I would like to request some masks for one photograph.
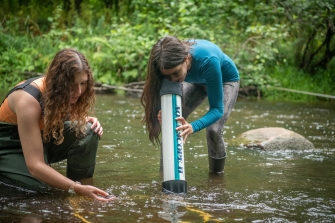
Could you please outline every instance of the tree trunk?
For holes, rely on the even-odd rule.
[[[335,46],[332,50],[331,47],[331,43],[334,35],[334,31],[329,27],[328,27],[324,42],[322,44],[311,56],[310,59],[311,59],[309,63],[308,64],[306,71],[312,75],[316,75],[315,74],[319,68],[320,69],[326,70],[328,65],[328,64],[335,55]],[[324,53],[323,54],[320,59],[314,62],[313,61],[314,57],[320,52]]]

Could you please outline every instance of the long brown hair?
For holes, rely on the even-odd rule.
[[[142,121],[144,123],[146,123],[146,127],[149,133],[149,138],[151,142],[155,145],[160,143],[159,136],[161,132],[160,124],[157,118],[157,114],[161,108],[160,98],[159,93],[163,76],[160,71],[160,69],[170,69],[176,67],[184,62],[185,58],[189,54],[190,48],[193,43],[189,41],[182,41],[172,36],[166,36],[157,41],[157,42],[152,48],[147,66],[147,74],[143,92],[141,98],[141,102],[145,110],[145,115]]]
[[[42,95],[43,115],[44,128],[42,136],[44,142],[48,142],[53,139],[55,144],[61,144],[64,139],[63,133],[64,127],[63,123],[66,119],[70,121],[77,136],[84,136],[86,129],[86,118],[93,107],[95,102],[94,85],[92,73],[91,69],[87,60],[83,54],[74,49],[63,49],[56,54],[47,71],[45,78],[45,90]],[[83,94],[81,95],[76,103],[70,105],[70,92],[73,86],[75,79],[75,74],[83,71],[87,72],[88,77],[87,88]]]

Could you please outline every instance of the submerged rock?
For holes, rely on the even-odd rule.
[[[304,137],[299,134],[284,128],[279,128],[274,127],[270,128],[261,128],[248,131],[238,136],[234,141],[238,142],[244,146],[248,148],[254,148],[258,149],[275,151],[276,150],[307,150],[314,149],[314,145],[308,140]]]

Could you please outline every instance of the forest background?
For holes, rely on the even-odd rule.
[[[335,0],[329,0],[129,0],[0,0],[0,87],[5,90],[21,80],[44,72],[57,51],[67,47],[75,48],[86,55],[92,67],[96,82],[117,86],[145,80],[146,66],[151,48],[158,39],[166,35],[173,35],[183,39],[197,38],[210,40],[220,46],[222,50],[234,60],[240,72],[241,80],[241,88],[245,90],[245,97],[259,96],[268,99],[311,101],[316,100],[335,100],[328,97],[321,97],[305,94],[299,94],[277,89],[282,88],[335,96]]]

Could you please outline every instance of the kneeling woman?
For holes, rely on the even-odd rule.
[[[79,52],[73,49],[64,49],[57,53],[50,65],[45,76],[29,79],[20,83],[9,92],[0,107],[0,129],[1,133],[0,142],[0,174],[23,187],[45,187],[49,185],[67,191],[84,195],[102,201],[108,201],[107,193],[95,187],[87,185],[81,185],[78,181],[92,177],[94,172],[99,138],[103,133],[102,127],[96,118],[88,116],[95,102],[92,73],[86,58]],[[49,164],[61,161],[67,159],[67,178],[52,168]]]

